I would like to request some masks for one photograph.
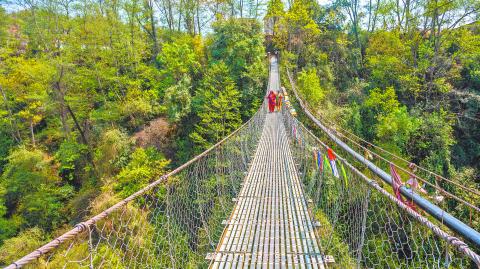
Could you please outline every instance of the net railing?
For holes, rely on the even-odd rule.
[[[342,129],[339,125],[327,119],[321,115],[317,114],[322,122],[326,123],[330,132],[337,136],[358,152],[362,152],[367,159],[374,162],[378,166],[386,170],[391,163],[406,177],[411,179],[413,176],[420,186],[416,188],[420,190],[422,195],[435,203],[447,208],[448,211],[454,211],[456,216],[473,227],[480,228],[480,191],[476,189],[474,185],[470,186],[465,186],[460,180],[447,178],[418,165],[415,163],[382,148],[365,140],[346,130]]]
[[[339,124],[327,119],[318,113],[315,113],[316,120],[322,123],[327,128],[329,133],[335,135],[345,143],[352,149],[365,157],[365,159],[371,162],[384,171],[390,171],[390,165],[394,166],[404,183],[409,185],[413,182],[415,186],[409,190],[438,206],[453,216],[476,230],[480,230],[480,191],[476,188],[475,184],[468,186],[463,185],[459,180],[447,178],[418,165],[377,146],[339,127]],[[336,144],[323,132],[315,134],[332,146]],[[295,89],[293,79],[290,72],[286,70],[289,81],[296,96],[298,93]],[[345,156],[350,155],[340,149]],[[303,102],[303,106],[308,107],[307,103]],[[349,158],[350,162],[355,160]]]
[[[477,268],[480,264],[480,257],[458,238],[453,236],[399,200],[334,152],[335,159],[333,163],[328,156],[329,147],[318,138],[291,114],[287,108],[282,111],[285,125],[289,134],[290,147],[303,183],[304,192],[309,203],[311,212],[317,223],[316,234],[322,247],[323,255],[332,255],[335,261],[330,267],[337,268]]]
[[[222,221],[228,218],[234,205],[233,199],[238,193],[255,151],[265,120],[265,108],[263,105],[256,114],[240,128],[206,151],[139,191],[90,219],[78,224],[68,232],[5,268],[193,268],[207,268],[209,263],[206,259],[207,253],[214,252],[224,228]]]

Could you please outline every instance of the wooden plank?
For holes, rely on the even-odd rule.
[[[266,122],[252,162],[236,201],[235,206],[229,218],[209,268],[225,269],[230,268],[323,268],[323,264],[311,217],[308,211],[308,204],[305,199],[303,187],[293,160],[289,145],[286,131],[280,113],[271,113],[266,115]],[[278,70],[273,68],[269,84],[273,87],[278,87]]]

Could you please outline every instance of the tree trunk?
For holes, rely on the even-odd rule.
[[[145,4],[147,9],[148,9],[148,13],[151,26],[151,34],[153,46],[152,53],[152,62],[155,62],[157,56],[159,52],[158,42],[157,37],[155,22],[153,6],[153,4],[152,0],[146,0]]]
[[[20,133],[15,119],[13,116],[13,114],[8,104],[8,99],[4,90],[0,85],[0,91],[4,100],[5,108],[8,113],[9,117],[10,124],[12,129],[11,132],[12,137],[16,142],[20,142],[22,141]]]
[[[200,2],[201,1],[197,0],[196,5],[196,11],[197,21],[198,35],[201,35],[201,31],[200,14]]]
[[[76,127],[79,131],[82,139],[82,142],[86,145],[88,145],[88,142],[84,132],[79,123],[74,113],[69,105],[67,104],[66,106],[68,111],[74,122]]]
[[[75,124],[76,128],[79,130],[81,137],[82,143],[87,146],[88,150],[88,154],[87,155],[89,163],[91,164],[93,168],[95,168],[95,164],[93,161],[93,155],[90,148],[86,135],[84,131],[81,127],[73,111],[69,105],[67,103],[66,107]]]
[[[59,107],[60,117],[65,136],[68,137],[70,132],[70,131],[67,120],[67,113],[65,105],[65,92],[61,84],[64,74],[64,68],[65,67],[61,66],[59,79],[55,82],[54,87],[56,91],[56,96],[59,103]]]
[[[33,147],[36,147],[35,135],[34,132],[33,119],[30,119],[30,130],[32,143]]]

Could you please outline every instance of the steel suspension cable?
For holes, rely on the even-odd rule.
[[[350,141],[355,145],[367,152],[370,153],[386,163],[394,165],[395,167],[411,176],[413,176],[420,181],[453,199],[480,213],[480,208],[450,192],[446,190],[411,172],[387,159],[375,152],[370,150],[342,133],[328,126],[334,126],[335,124],[321,117],[323,121],[327,122],[328,125],[322,124],[332,132],[336,133]],[[480,192],[479,192],[455,182],[438,175],[415,164],[415,166],[431,174],[436,176],[436,178],[444,180],[475,195],[480,196]],[[406,162],[411,163],[399,157],[368,142],[358,137],[356,138],[375,147],[379,148],[389,154]],[[292,86],[292,89],[297,99],[302,102],[305,107],[309,107],[306,103],[301,100],[296,90]],[[344,129],[338,128],[342,130]]]
[[[480,247],[480,233],[445,211],[422,197],[416,193],[414,193],[402,186],[400,189],[401,193],[408,198],[413,201],[432,216],[439,220],[456,232],[460,234]],[[326,127],[320,122],[313,115],[304,104],[298,95],[293,82],[292,78],[288,69],[286,69],[294,94],[298,101],[302,109],[309,118],[319,127],[338,145],[359,161],[364,164],[374,173],[387,183],[391,185],[391,175],[387,173],[380,168],[352,149],[337,137]]]
[[[458,251],[459,251],[471,259],[478,266],[480,266],[480,256],[460,239],[446,232],[436,225],[402,202],[379,185],[376,181],[369,178],[344,158],[336,152],[332,150],[338,160],[344,164],[369,185],[393,202],[403,210],[407,212],[411,216],[427,227],[442,239],[456,247]],[[296,123],[304,129],[326,152],[330,147],[319,138],[300,121],[296,120]],[[295,118],[288,111],[289,117]]]
[[[475,211],[480,212],[480,208],[470,203],[450,192],[436,185],[431,183],[425,179],[413,173],[394,163],[380,155],[375,152],[371,151],[362,145],[352,140],[345,136],[341,133],[325,125],[329,130],[338,134],[342,137],[345,137],[355,145],[370,153],[375,156],[379,159],[389,164],[393,165],[400,170],[412,176],[431,187],[448,196],[467,206]],[[464,186],[454,182],[450,182],[455,185],[465,190],[470,191],[474,194],[477,194],[477,192]],[[417,167],[419,166],[414,166]]]
[[[469,188],[459,183],[447,178],[416,164],[403,158],[368,141],[362,138],[347,130],[342,128],[331,121],[327,120],[323,115],[317,113],[316,115],[318,116],[325,122],[330,126],[336,126],[336,128],[331,128],[326,125],[330,130],[336,133],[345,138],[366,151],[384,160],[387,160],[381,156],[377,153],[371,150],[360,144],[351,138],[345,135],[344,132],[352,136],[356,139],[389,155],[398,160],[402,161],[407,164],[413,163],[415,167],[433,176],[438,179],[445,181],[454,185],[462,189],[475,195],[480,196],[480,192],[474,189]],[[423,182],[437,189],[440,187],[432,185],[424,179],[415,175],[419,179]],[[394,163],[393,163],[396,167],[409,174],[413,174]],[[447,192],[441,188],[437,190],[443,192]],[[343,132],[340,132],[336,129],[339,129]],[[304,103],[307,108],[308,104]],[[387,161],[390,163],[392,161]]]

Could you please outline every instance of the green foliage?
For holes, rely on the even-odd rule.
[[[319,237],[321,241],[321,246],[326,246],[328,245],[331,252],[327,253],[324,253],[324,255],[332,255],[336,261],[332,268],[354,268],[357,262],[350,256],[349,251],[349,246],[343,242],[341,237],[337,234],[328,219],[323,212],[319,210],[315,210],[315,219],[321,224],[320,228],[317,228],[316,233]]]
[[[378,88],[373,89],[370,93],[368,98],[365,101],[365,107],[375,115],[387,115],[393,112],[398,109],[400,105],[393,87],[388,87],[383,91]]]
[[[7,17],[6,12],[4,8],[2,7],[0,7],[0,44],[3,44],[4,40],[5,40],[7,35],[6,32],[6,28],[8,16]]]
[[[201,14],[209,3],[181,3],[180,18],[186,24],[172,22],[169,28],[159,27],[165,17],[159,16],[149,3],[138,1],[90,3],[84,2],[60,4],[47,1],[22,5],[20,9],[6,11],[0,6],[0,246],[4,240],[21,238],[35,242],[28,228],[39,227],[43,239],[58,236],[60,227],[81,221],[105,209],[120,199],[137,191],[165,172],[170,163],[164,155],[178,162],[190,159],[194,152],[215,143],[235,129],[256,111],[263,99],[266,71],[262,26],[257,20],[229,17],[228,21],[218,18],[209,28],[214,30],[203,36],[198,35],[205,22]],[[193,255],[188,243],[196,237],[179,219],[167,224],[182,228],[167,232],[164,226],[154,227],[149,223],[148,214],[140,211],[132,204],[131,213],[137,217],[131,227],[146,227],[149,235],[164,239],[163,245],[156,248],[146,241],[139,244],[140,236],[133,235],[127,239],[135,243],[146,252],[157,256],[152,266],[162,268],[170,266],[169,246],[181,255],[182,261],[174,267],[182,268],[205,264],[203,259]],[[156,141],[157,148],[136,148],[135,140],[147,130],[160,131],[149,127],[166,118],[170,121],[167,140]],[[101,243],[96,250],[110,262],[101,266],[120,268],[127,267],[118,257],[119,250],[133,256],[132,252]],[[79,244],[68,253],[80,260],[88,248],[88,244]],[[61,267],[66,259],[60,254],[68,250],[59,249],[59,255],[54,255],[48,266]],[[224,204],[232,197],[213,199],[213,190],[206,201]],[[7,248],[2,255],[12,255],[0,261],[6,263],[19,256]],[[224,208],[215,204],[217,214],[225,214]],[[40,259],[34,266],[46,266],[44,260]],[[93,265],[98,266],[101,261],[93,259]],[[220,12],[224,12],[227,4],[223,3]],[[172,245],[171,237],[180,240]],[[158,218],[168,219],[165,215],[157,214]],[[188,210],[198,210],[190,204]],[[184,188],[185,196],[190,189]],[[257,12],[252,9],[249,16]],[[179,31],[185,26],[186,32]]]
[[[269,0],[267,6],[267,11],[266,18],[281,17],[285,14],[285,8],[282,0]]]
[[[59,148],[55,155],[56,160],[60,163],[59,172],[62,178],[72,181],[74,179],[76,170],[78,172],[78,170],[82,164],[82,161],[86,159],[86,155],[88,151],[88,149],[86,145],[78,143],[76,137],[71,137],[65,140],[61,143]]]
[[[57,171],[50,165],[52,161],[50,157],[39,150],[28,150],[24,146],[15,150],[9,155],[7,164],[4,172],[1,178],[0,186],[5,190],[2,196],[7,210],[7,215],[11,218],[20,217],[22,227],[29,227],[38,226],[44,229],[49,230],[57,227],[68,216],[68,212],[63,212],[63,203],[73,195],[73,188],[68,185],[61,185],[60,179],[57,175]]]
[[[423,114],[422,120],[417,131],[413,134],[412,141],[408,146],[408,150],[412,155],[416,157],[415,161],[421,165],[432,171],[446,175],[450,177],[452,175],[451,156],[451,147],[455,141],[452,136],[453,130],[448,113],[444,111]]]
[[[3,186],[0,186],[0,244],[2,244],[5,240],[10,238],[14,236],[16,233],[19,227],[20,223],[18,218],[7,218],[6,213],[7,215],[7,208],[5,205],[5,190]]]
[[[53,70],[45,61],[34,59],[26,59],[22,57],[11,57],[4,64],[0,64],[0,72],[4,75],[0,77],[0,85],[2,88],[2,99],[6,106],[4,108],[8,107],[4,113],[9,116],[8,124],[11,129],[11,133],[18,136],[20,132],[26,136],[30,135],[32,144],[35,144],[35,139],[33,131],[34,127],[44,119],[46,110],[47,93],[50,85],[53,74]]]
[[[167,112],[168,117],[171,122],[178,122],[190,112],[191,108],[191,97],[190,93],[191,87],[191,79],[186,75],[175,85],[171,86],[165,90],[164,99],[164,105],[166,106]]]
[[[151,147],[146,149],[140,148],[136,148],[131,155],[131,159],[127,165],[121,170],[117,177],[117,181],[115,184],[114,189],[121,197],[125,198],[144,187],[152,181],[156,179],[165,172],[165,168],[169,163],[169,161],[165,160],[164,156],[154,148]]]
[[[133,145],[133,140],[129,138],[127,134],[118,129],[111,129],[104,132],[98,144],[95,154],[95,163],[98,170],[101,175],[106,178],[110,177],[119,172],[121,168],[127,165],[130,159],[130,155],[132,151]]]
[[[311,42],[313,38],[320,34],[320,29],[318,25],[313,18],[315,9],[316,9],[318,4],[316,2],[307,0],[295,0],[285,16],[285,22],[289,32],[295,36],[296,40],[293,42]]]
[[[391,86],[383,91],[377,88],[371,91],[369,97],[365,100],[364,107],[364,115],[370,119],[364,126],[370,130],[370,134],[374,136],[375,141],[381,146],[398,154],[402,155],[408,144],[412,135],[416,132],[418,127],[421,123],[414,117],[410,116],[405,106],[400,105],[394,90]]]
[[[8,133],[1,131],[0,132],[0,174],[3,170],[3,168],[6,163],[6,158],[9,154],[9,150],[15,145],[15,141],[13,139]]]
[[[164,43],[161,52],[158,56],[158,60],[162,71],[161,72],[163,77],[162,84],[165,88],[176,84],[186,76],[193,76],[200,71],[200,57],[194,49],[192,42],[193,41],[180,39],[180,40],[170,43]]]
[[[121,104],[120,110],[122,115],[128,122],[129,127],[137,126],[143,124],[145,120],[151,118],[158,113],[158,105],[156,101],[158,96],[157,92],[153,90],[143,91],[137,88],[132,88],[128,90],[124,100]]]
[[[325,97],[325,92],[320,85],[320,81],[317,75],[316,70],[312,68],[308,68],[301,71],[298,75],[298,86],[300,91],[304,97],[309,103],[315,107],[321,104]]]
[[[240,100],[241,96],[236,87],[234,82],[229,78],[229,71],[227,67],[223,62],[210,65],[201,84],[201,88],[197,90],[194,100],[194,108],[200,120],[195,126],[195,131],[190,134],[190,137],[194,143],[200,146],[200,149],[205,149],[211,146],[240,126],[241,122],[240,115]]]
[[[20,257],[28,254],[37,248],[41,246],[44,242],[43,231],[38,228],[32,228],[24,231],[17,236],[6,240],[0,248],[0,264],[4,265],[8,265],[16,260]]]
[[[400,38],[399,33],[387,31],[379,31],[370,36],[368,48],[366,50],[366,65],[370,72],[370,79],[376,87],[384,88],[392,86],[400,86],[400,76],[405,75],[413,71],[407,66],[404,58],[407,58],[408,47],[406,45]]]
[[[242,97],[240,101],[242,115],[245,119],[251,116],[258,106],[259,102],[264,93],[263,85],[266,75],[266,71],[264,59],[263,37],[260,24],[256,20],[240,19],[231,19],[227,20],[219,20],[212,25],[214,33],[209,40],[208,50],[214,63],[222,61],[228,68],[228,75],[236,85],[237,90],[241,93]]]
[[[378,115],[378,123],[376,127],[376,140],[379,145],[388,150],[399,154],[403,154],[402,150],[407,147],[413,134],[418,130],[418,127],[421,122],[408,114],[407,107],[403,106],[396,109],[390,113],[385,115]]]

